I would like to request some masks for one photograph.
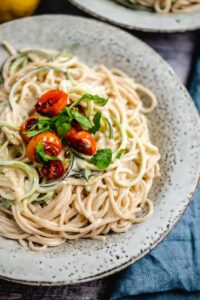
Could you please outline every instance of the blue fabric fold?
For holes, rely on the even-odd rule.
[[[192,202],[175,228],[164,241],[159,244],[156,248],[143,258],[120,273],[116,280],[116,286],[114,292],[111,297],[111,300],[159,300],[173,300],[182,299],[193,300],[200,299],[200,185],[199,185]],[[189,90],[191,95],[198,110],[200,113],[200,56],[198,57]]]
[[[199,113],[200,113],[200,53],[196,63],[194,72],[193,76],[189,89],[189,91],[191,95]]]

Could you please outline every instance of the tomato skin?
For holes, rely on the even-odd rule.
[[[76,129],[72,128],[72,129],[68,131],[65,138],[68,143],[75,149],[79,152],[86,155],[93,155],[96,151],[96,142],[90,133],[89,133],[85,131],[77,131]]]
[[[46,131],[32,138],[27,145],[26,154],[29,159],[34,162],[37,161],[36,152],[36,147],[40,141],[43,143],[44,147],[44,152],[49,155],[56,156],[59,154],[62,148],[62,145],[60,140],[58,136],[55,134],[49,131]]]
[[[39,114],[50,117],[58,115],[66,106],[68,104],[69,96],[68,94],[62,91],[56,90],[50,90],[41,96],[37,101],[35,105],[36,110]]]
[[[25,142],[29,142],[31,138],[26,135],[28,134],[26,134],[29,129],[31,129],[31,127],[37,123],[37,120],[39,116],[31,116],[27,118],[22,124],[20,128],[20,133]]]
[[[70,143],[71,144],[72,144],[74,140],[74,136],[76,135],[77,131],[75,128],[73,128],[69,130],[66,134],[64,141],[66,141]]]
[[[76,120],[72,120],[72,123],[71,124],[73,127],[74,128],[78,131],[82,131],[82,129],[80,125]]]
[[[40,174],[41,177],[45,177],[49,179],[56,179],[62,177],[64,174],[64,166],[62,162],[63,161],[57,160],[52,160],[45,163],[44,164],[41,169]]]

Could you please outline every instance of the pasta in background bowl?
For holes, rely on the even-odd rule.
[[[107,102],[103,100],[104,106],[100,106],[92,101],[88,102],[93,106],[94,114],[101,111],[107,118],[109,110],[116,116],[125,114],[130,125],[130,131],[137,132],[131,141],[130,148],[138,150],[142,145],[137,138],[144,134],[144,145],[149,144],[149,136],[151,141],[150,153],[153,160],[149,160],[150,165],[156,165],[159,158],[158,149],[161,155],[159,162],[161,172],[159,177],[155,179],[148,197],[139,197],[138,202],[142,199],[151,199],[154,209],[153,215],[144,222],[130,226],[126,222],[113,227],[114,231],[131,227],[125,232],[107,234],[106,240],[97,240],[88,238],[65,241],[56,247],[35,252],[11,240],[17,225],[7,226],[14,218],[5,210],[6,215],[1,214],[0,220],[1,232],[10,231],[10,240],[1,236],[0,259],[0,276],[25,283],[53,285],[66,284],[90,280],[111,274],[134,262],[156,246],[173,227],[188,204],[197,183],[199,172],[199,120],[190,97],[169,66],[152,50],[142,42],[126,33],[107,25],[77,17],[59,16],[42,16],[15,21],[1,26],[0,41],[9,40],[16,50],[27,47],[31,49],[53,49],[58,51],[76,44],[73,53],[79,59],[71,58],[66,63],[73,74],[71,86],[68,86],[70,80],[65,80],[64,70],[44,70],[38,74],[29,73],[31,80],[19,79],[12,84],[11,93],[9,84],[7,85],[10,104],[13,110],[12,117],[7,106],[8,115],[3,114],[0,120],[19,126],[30,115],[36,101],[31,94],[36,92],[34,88],[24,89],[29,83],[37,85],[39,100],[52,89],[59,89],[74,97],[73,102],[79,101],[84,93],[77,94],[76,84],[73,86],[73,79],[83,81],[85,89],[84,78],[87,82],[86,92],[93,96],[98,95],[97,99],[109,99]],[[92,196],[87,203],[83,200],[91,190],[81,193],[85,187],[79,187],[80,181],[76,178],[71,178],[78,181],[78,190],[71,198],[69,186],[64,187],[60,197],[45,206],[35,206],[25,205],[20,212],[19,206],[15,205],[14,213],[19,226],[27,234],[19,239],[21,244],[29,238],[31,248],[39,241],[43,244],[53,241],[54,245],[64,237],[63,219],[65,215],[66,199],[75,200],[73,205],[78,212],[76,222],[69,216],[68,222],[73,221],[69,229],[77,234],[77,226],[84,227],[81,222],[86,219],[83,215],[88,212],[87,218],[94,218],[90,223],[96,225],[95,218],[99,219],[98,213],[107,210],[106,205],[102,205],[102,211],[97,209],[104,200],[105,193],[114,194],[113,208],[120,208],[116,214],[121,213],[121,219],[126,219],[126,207],[130,206],[131,200],[121,202],[111,181],[108,185],[101,181],[100,188],[105,188],[105,192],[98,194],[99,185],[91,184],[96,196]],[[107,124],[99,143],[101,132],[91,133],[97,142],[97,150],[108,148],[117,153],[121,150],[120,130],[113,124],[117,147],[108,136],[110,132]],[[141,111],[143,104],[155,109],[148,114],[147,125],[142,114],[138,114],[139,126],[136,131],[132,129],[137,125],[134,120],[137,106]],[[129,113],[119,99],[119,90],[128,100]],[[55,221],[38,223],[39,210],[48,208],[39,219],[44,221],[46,217]],[[156,166],[145,179],[152,184],[150,179],[159,174]],[[1,65],[8,57],[7,51],[1,47],[0,52]],[[23,68],[30,68],[33,73],[32,59],[39,59],[32,53],[28,62]],[[86,168],[87,160],[77,160],[78,170]],[[125,151],[121,157],[120,166],[124,172],[121,162],[129,157],[130,151]],[[133,176],[128,172],[127,177],[118,178],[124,185]],[[144,92],[148,94],[148,104],[137,100],[137,93],[143,102]],[[37,172],[38,165],[27,160],[26,164]],[[33,103],[20,98],[23,89],[26,97],[32,99]],[[10,70],[7,83],[12,73],[18,65],[19,59]],[[32,179],[26,178],[26,193],[30,193],[29,183]],[[133,158],[137,165],[141,167],[141,154],[138,158]],[[49,184],[53,181],[40,178],[40,183]],[[79,104],[86,108],[88,96]],[[67,106],[67,113],[73,115],[75,110]],[[39,58],[46,69],[47,58]],[[13,28],[21,32],[20,36],[13,35]],[[80,110],[85,125],[87,115]],[[90,171],[96,167],[97,158],[90,167]],[[106,174],[115,162],[115,158],[106,171],[101,173]],[[40,235],[41,230],[46,236],[42,242]],[[57,158],[63,161],[62,150]],[[91,176],[91,180],[100,177],[100,173],[96,176]],[[93,231],[93,237],[97,237],[99,232]],[[10,143],[8,151],[12,152],[13,147]],[[40,147],[39,154],[46,158]],[[154,94],[158,102],[155,108]],[[60,226],[60,232],[55,230],[56,226]],[[134,107],[129,104],[135,99]],[[100,226],[100,232],[107,228]],[[19,101],[24,102],[20,109]],[[32,176],[28,169],[27,177]],[[70,182],[71,189],[76,187]],[[46,229],[50,224],[55,227]],[[2,129],[8,133],[5,125]],[[93,228],[86,233],[91,234]],[[92,67],[101,65],[94,70]],[[135,78],[134,84],[130,78]],[[39,34],[42,26],[43,33]],[[27,30],[31,29],[31,36]],[[35,233],[31,232],[35,226]],[[101,82],[100,86],[94,83]],[[24,143],[26,150],[28,144]],[[49,64],[56,63],[52,60]],[[96,89],[91,91],[91,86]],[[116,79],[120,84],[116,85]],[[149,127],[149,135],[146,134]],[[124,192],[125,186],[120,192]],[[9,195],[13,197],[13,191]]]
[[[188,0],[184,1],[180,0],[173,1],[169,0],[164,1],[160,0],[156,1],[152,0],[140,0],[136,1],[132,0],[97,0],[93,1],[87,0],[67,0],[69,1],[80,9],[92,15],[101,19],[125,28],[153,32],[181,32],[200,29],[200,4],[199,0]]]
[[[200,1],[198,0],[192,1],[194,0],[186,0],[188,1],[178,0],[173,1],[169,0],[164,1],[152,0],[136,0],[138,1],[132,0],[114,0],[117,2],[130,8],[135,9],[140,9],[153,10],[157,13],[170,13],[170,12],[174,13],[178,13],[182,12],[189,13],[193,11],[197,11],[200,10]]]

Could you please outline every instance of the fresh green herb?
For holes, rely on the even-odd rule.
[[[44,117],[38,117],[38,119],[37,123],[33,125],[29,131],[28,130],[27,135],[28,137],[32,137],[37,135],[45,131],[50,130],[56,130],[62,139],[71,128],[71,124],[72,120],[76,120],[80,125],[82,129],[87,130],[88,130],[93,133],[96,133],[100,128],[101,113],[99,112],[96,113],[93,119],[93,125],[87,117],[82,114],[76,109],[72,109],[73,106],[75,106],[75,102],[70,106],[72,107],[65,107],[59,115],[52,118]],[[97,95],[85,94],[78,101],[76,105],[81,101],[84,99],[88,99],[100,104],[101,105],[105,105],[109,99],[105,99],[98,96]],[[112,127],[111,124],[110,127]]]
[[[38,121],[36,125],[40,128],[40,126],[50,125],[52,121],[52,119],[48,117],[43,116],[39,116],[38,119]]]
[[[120,149],[116,155],[116,159],[120,159],[122,155],[126,152],[126,149]]]
[[[91,128],[92,126],[92,125],[88,118],[83,115],[76,110],[71,109],[68,107],[66,107],[61,114],[62,115],[67,116],[70,123],[73,119],[75,120],[79,123],[82,128],[83,129],[87,130]]]
[[[39,160],[43,162],[47,162],[51,160],[57,160],[57,157],[53,156],[51,156],[45,153],[44,150],[44,146],[41,140],[37,145],[36,148],[36,154]]]
[[[45,131],[50,130],[51,130],[51,126],[52,120],[50,118],[41,116],[39,117],[38,118],[37,123],[32,126],[27,132],[28,133],[26,133],[28,137],[33,137]],[[38,129],[40,130],[37,130]]]
[[[57,127],[57,132],[61,139],[63,139],[68,131],[71,129],[71,124],[69,123],[64,123],[59,127]]]
[[[61,113],[61,114],[52,118],[52,126],[55,126],[57,128],[63,124],[64,123],[70,123],[72,119],[71,116],[67,115],[63,110]]]
[[[95,165],[100,169],[106,169],[110,164],[112,160],[112,150],[109,148],[105,148],[107,149],[102,149],[98,150],[94,156],[90,159],[90,162]]]
[[[27,132],[27,136],[32,137],[37,135],[43,132],[48,130],[52,130],[56,129],[60,137],[63,138],[67,132],[71,129],[71,124],[72,120],[76,120],[80,125],[83,129],[87,130],[91,128],[93,126],[92,125],[88,118],[83,115],[76,110],[67,107],[60,113],[61,114],[52,118],[42,117],[38,117],[38,122],[32,126],[30,130]]]
[[[50,128],[51,127],[47,126],[45,127],[44,127],[39,130],[33,130],[27,131],[26,135],[31,138],[32,137],[33,137],[41,133],[50,129]]]
[[[71,118],[61,113],[60,115],[53,118],[52,117],[52,122],[51,127],[55,127],[57,132],[61,139],[64,138],[64,137],[66,134],[71,128]]]
[[[106,103],[107,105],[108,99],[109,98],[105,99],[107,98],[103,98],[97,95],[88,94],[84,94],[82,97],[73,103],[71,104],[70,108],[77,106],[81,101],[86,100],[94,101],[96,103],[102,106],[104,106]]]
[[[101,116],[102,116],[101,112],[97,112],[94,116],[93,121],[94,126],[93,124],[93,126],[90,130],[91,133],[95,134],[100,128],[100,124]]]
[[[83,115],[77,111],[73,110],[72,111],[72,115],[74,119],[78,122],[83,129],[87,130],[91,128],[92,126],[92,125],[88,118]]]
[[[107,99],[99,96],[97,95],[88,94],[84,94],[80,99],[79,101],[81,101],[85,99],[92,101],[94,101],[94,102],[103,106],[106,104],[107,104],[108,100],[108,97]]]
[[[180,19],[176,19],[176,22],[179,23],[182,21]]]

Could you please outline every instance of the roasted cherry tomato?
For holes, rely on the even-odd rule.
[[[64,143],[65,141],[68,142],[70,144],[72,144],[74,140],[74,136],[76,135],[77,131],[75,128],[73,128],[69,130],[66,135],[64,139]]]
[[[64,174],[64,167],[63,163],[59,160],[53,160],[46,162],[42,167],[40,172],[40,176],[45,177],[49,179],[56,179],[62,177]]]
[[[82,129],[79,123],[75,120],[74,119],[71,123],[71,124],[76,130],[77,131],[82,131]]]
[[[44,152],[49,155],[53,156],[57,156],[60,153],[62,146],[61,142],[58,136],[53,133],[49,131],[46,131],[32,138],[29,142],[27,146],[26,153],[28,158],[32,161],[36,161],[36,147],[40,141],[43,143],[44,147]]]
[[[77,130],[73,128],[67,132],[65,139],[71,146],[79,152],[86,155],[93,155],[96,151],[96,143],[94,139],[91,134],[85,131],[75,131]]]
[[[50,90],[41,96],[37,101],[35,105],[36,110],[39,114],[51,117],[54,116],[58,115],[66,106],[68,103],[69,95],[62,91],[56,90]]]
[[[29,142],[29,141],[31,138],[27,136],[27,131],[31,129],[33,125],[35,125],[37,122],[37,120],[39,116],[32,116],[28,118],[23,122],[23,123],[20,128],[20,133],[23,139],[27,142]]]

